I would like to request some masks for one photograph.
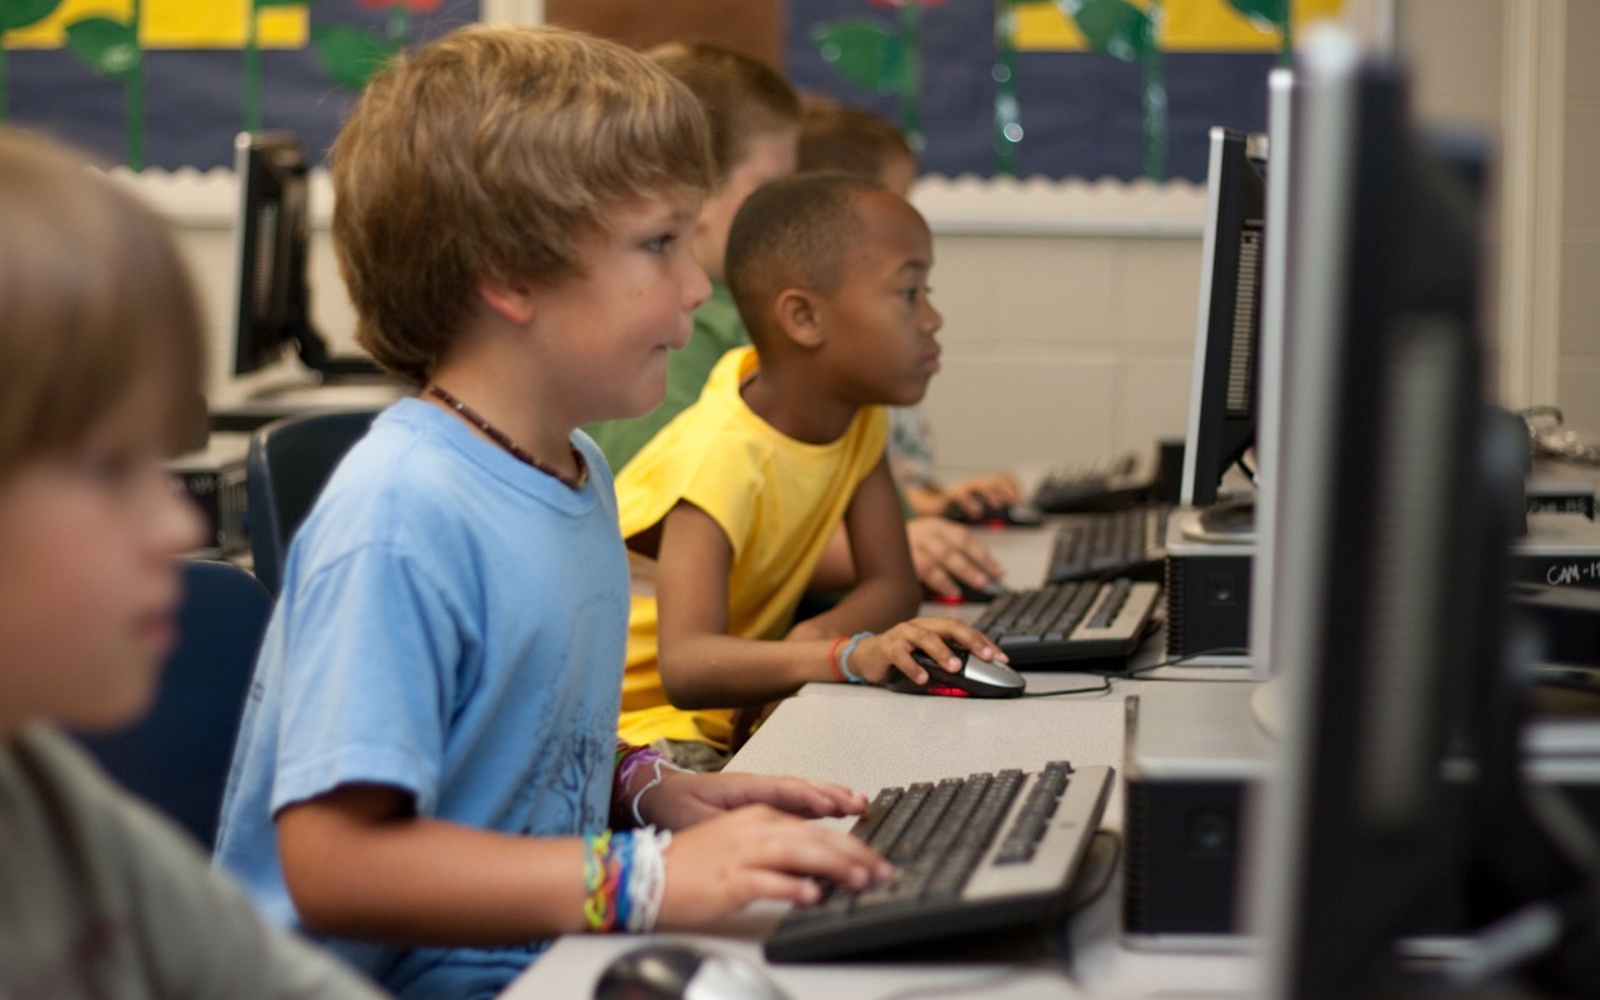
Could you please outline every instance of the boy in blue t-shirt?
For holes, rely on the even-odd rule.
[[[615,740],[628,607],[627,573],[609,470],[580,424],[645,412],[662,398],[668,350],[682,346],[709,285],[686,240],[711,179],[704,119],[687,90],[645,59],[617,45],[562,30],[469,27],[404,58],[372,80],[334,146],[335,246],[360,319],[358,338],[381,364],[420,383],[421,393],[385,411],[336,472],[294,542],[244,718],[219,834],[218,856],[274,917],[317,935],[401,996],[479,997],[499,993],[559,932],[702,925],[759,898],[815,901],[815,877],[862,885],[887,873],[887,864],[848,835],[795,818],[859,813],[865,798],[838,785],[749,775],[692,776]]]

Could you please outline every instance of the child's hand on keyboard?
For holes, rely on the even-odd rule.
[[[911,681],[918,684],[926,682],[928,672],[912,657],[913,650],[919,649],[938,663],[946,664],[953,670],[960,670],[964,661],[948,648],[951,642],[964,646],[980,659],[1008,662],[1006,654],[980,631],[957,619],[938,617],[919,617],[900,623],[882,634],[863,637],[854,643],[847,658],[841,658],[850,672],[880,686],[885,682],[891,667],[895,667]]]
[[[641,816],[648,824],[675,830],[701,823],[748,805],[763,804],[803,818],[841,817],[859,814],[867,804],[865,796],[850,788],[829,782],[789,777],[729,772],[712,774],[667,769],[658,785],[643,792],[639,806]]]
[[[861,841],[843,831],[807,822],[768,806],[752,804],[677,833],[665,852],[666,881],[657,929],[696,927],[736,912],[758,899],[778,899],[805,906],[818,902],[821,892],[816,880],[836,882],[858,890],[892,875],[890,864]]]

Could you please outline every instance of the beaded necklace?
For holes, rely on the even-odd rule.
[[[578,471],[576,478],[570,478],[541,461],[516,443],[502,431],[491,424],[476,411],[436,384],[430,384],[427,391],[440,400],[511,455],[526,464],[556,479],[569,488],[575,491],[581,490],[587,482],[588,470],[582,455],[576,447],[569,442],[569,446]]]

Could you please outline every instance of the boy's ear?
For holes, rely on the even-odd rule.
[[[824,320],[822,302],[813,293],[801,289],[787,288],[780,292],[775,300],[774,309],[778,326],[785,336],[800,346],[811,348],[819,347],[825,339]]]
[[[479,287],[479,295],[492,311],[514,326],[526,326],[533,320],[536,298],[530,290],[523,288],[517,288],[490,281],[483,281]]]

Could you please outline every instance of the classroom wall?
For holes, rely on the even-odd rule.
[[[1489,307],[1497,353],[1496,383],[1503,403],[1515,407],[1554,403],[1564,411],[1568,425],[1600,436],[1600,0],[1396,0],[1397,36],[1416,69],[1416,102],[1421,114],[1435,123],[1479,129],[1496,138],[1500,154],[1500,184],[1494,218],[1494,264],[1498,278]]]
[[[1562,109],[1562,195],[1558,282],[1560,299],[1558,320],[1561,345],[1557,397],[1570,425],[1600,435],[1600,0],[1576,0],[1568,5],[1565,29],[1565,98]]]
[[[1181,433],[1186,423],[1198,287],[1203,189],[1180,182],[1166,185],[924,178],[912,194],[937,234],[933,301],[945,316],[943,367],[924,404],[934,430],[941,474],[1090,459]],[[1543,118],[1557,123],[1512,147],[1525,152],[1520,189],[1538,211],[1532,216],[1508,194],[1503,219],[1502,273],[1521,291],[1497,296],[1499,385],[1510,405],[1556,401],[1574,426],[1600,427],[1600,177],[1600,0],[1395,0],[1396,39],[1416,68],[1416,102],[1425,119],[1502,131],[1502,121],[1523,122],[1528,105],[1542,100]],[[232,387],[225,371],[231,322],[232,175],[183,173],[130,179],[177,223],[203,288],[214,347],[212,388],[221,397]],[[331,204],[323,177],[312,192],[315,239],[311,261],[316,320],[338,349],[351,350],[352,315],[325,234]],[[1528,95],[1525,77],[1550,72],[1550,47],[1558,45],[1560,74]],[[1555,163],[1548,162],[1552,130],[1559,140]]]
[[[931,278],[932,300],[944,316],[942,368],[922,405],[932,427],[940,472],[947,477],[998,468],[1092,460],[1122,449],[1151,447],[1156,437],[1182,435],[1186,424],[1198,294],[1205,188],[1196,185],[980,182],[925,179],[912,194],[934,228],[936,261]]]

